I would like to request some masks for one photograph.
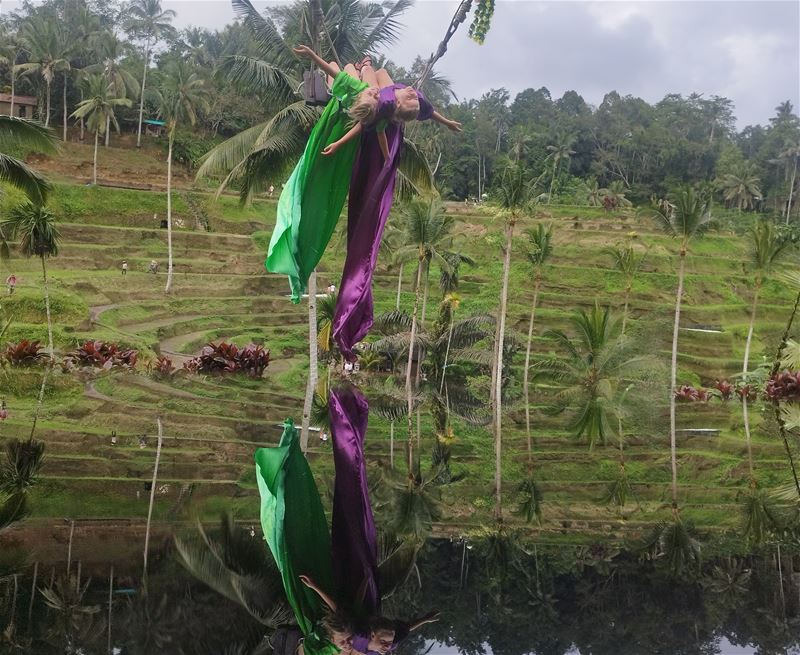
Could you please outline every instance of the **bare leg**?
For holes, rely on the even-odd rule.
[[[337,73],[341,71],[341,70],[337,62],[333,61],[329,62],[330,67],[337,71]],[[334,79],[331,75],[327,75],[327,83],[329,87],[332,87]],[[347,70],[347,67],[345,67],[345,70]]]
[[[392,79],[389,75],[385,69],[381,68],[376,73],[377,80],[379,88],[383,88],[394,85],[394,83]]]
[[[353,77],[357,79],[359,79],[359,74],[357,70],[353,64],[347,63],[344,68],[344,71]]]
[[[371,65],[364,65],[361,69],[361,80],[366,83],[371,87],[379,87],[378,79],[374,70]]]

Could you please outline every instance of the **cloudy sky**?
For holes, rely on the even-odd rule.
[[[478,97],[492,88],[506,87],[513,94],[528,87],[547,87],[555,99],[574,88],[591,104],[599,104],[607,91],[636,95],[654,103],[668,93],[722,95],[735,101],[738,126],[767,122],[777,104],[789,98],[797,109],[800,104],[800,0],[708,0],[640,0],[636,2],[599,0],[498,0],[494,20],[485,44],[480,46],[467,39],[465,25],[455,36],[439,70],[449,78],[460,98]],[[458,2],[454,0],[419,0],[405,16],[406,29],[400,42],[387,54],[397,64],[408,65],[418,53],[426,57],[441,39]],[[235,18],[229,2],[221,0],[162,0],[164,7],[176,10],[178,27],[196,25],[216,29]],[[15,7],[15,3],[1,0],[4,12]],[[275,3],[255,0],[258,10]]]

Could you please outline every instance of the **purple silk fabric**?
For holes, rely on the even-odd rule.
[[[396,83],[390,86],[384,87],[380,90],[378,107],[376,111],[376,121],[388,121],[393,119],[396,108],[396,102],[395,91],[407,87],[407,85],[400,83]],[[419,113],[416,120],[422,121],[431,119],[434,112],[434,109],[432,105],[421,91],[416,90],[420,106]]]
[[[373,323],[373,313],[372,278],[385,225],[392,205],[396,174],[400,157],[404,131],[401,125],[390,123],[385,129],[389,150],[389,159],[384,162],[375,130],[367,130],[362,133],[360,146],[352,172],[348,206],[348,236],[347,253],[333,323],[333,338],[345,358],[351,361],[356,359],[353,347],[367,334]]]
[[[378,615],[380,610],[380,593],[378,588],[377,535],[368,490],[364,443],[368,420],[368,402],[362,393],[354,388],[331,389],[329,399],[329,415],[332,434],[335,470],[335,484],[331,536],[334,582],[341,600],[348,606],[355,617],[370,617]]]

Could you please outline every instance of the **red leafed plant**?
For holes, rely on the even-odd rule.
[[[700,388],[696,388],[690,385],[681,385],[675,392],[675,398],[680,401],[685,402],[707,402],[710,398],[710,393],[708,389]]]
[[[13,366],[29,366],[37,364],[45,355],[41,351],[41,346],[39,340],[22,340],[17,343],[9,343],[3,354],[4,358]]]
[[[168,377],[176,370],[170,358],[161,355],[157,360],[149,365],[149,368],[152,374],[162,377]]]
[[[800,372],[794,372],[784,371],[777,373],[769,378],[766,384],[765,392],[767,397],[771,400],[780,400],[789,401],[800,400]]]
[[[719,392],[721,398],[726,401],[730,399],[734,392],[734,385],[727,380],[716,380],[714,384],[714,388]]]
[[[134,368],[139,354],[134,349],[122,350],[117,344],[98,340],[87,341],[69,355],[69,359],[79,366],[109,369],[113,367]]]
[[[210,343],[203,347],[200,354],[185,363],[184,367],[187,371],[215,375],[242,372],[253,378],[261,377],[269,363],[269,351],[260,346],[252,343],[241,349],[234,344],[221,342],[218,344]]]
[[[750,384],[744,384],[736,388],[736,393],[740,400],[744,400],[745,399],[749,402],[755,401],[757,398],[757,390],[755,386]]]

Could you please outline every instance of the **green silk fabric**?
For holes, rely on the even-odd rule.
[[[336,76],[331,91],[332,97],[312,130],[304,152],[281,193],[278,203],[276,224],[271,239],[265,265],[270,272],[289,275],[292,302],[298,303],[307,289],[308,278],[319,262],[327,246],[340,215],[349,189],[351,173],[359,140],[354,139],[340,147],[332,156],[321,155],[323,148],[341,138],[352,126],[347,111],[355,99],[368,85],[342,71]]]
[[[281,574],[287,598],[304,637],[305,655],[333,655],[339,652],[317,625],[324,614],[324,607],[318,594],[304,585],[298,576],[306,575],[328,594],[332,596],[333,584],[330,536],[324,511],[316,484],[309,466],[300,448],[298,434],[291,419],[286,420],[279,447],[259,448],[255,453],[256,477],[261,499],[261,522],[265,538]]]

